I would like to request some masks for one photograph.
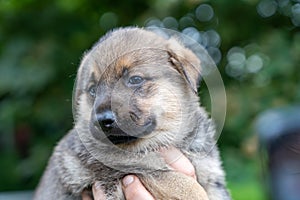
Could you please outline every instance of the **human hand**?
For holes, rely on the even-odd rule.
[[[195,169],[191,163],[178,149],[174,148],[169,148],[171,149],[162,149],[160,152],[162,156],[165,160],[168,165],[176,171],[180,172],[195,179],[196,179]],[[147,190],[140,181],[137,176],[133,175],[128,175],[124,177],[122,181],[123,185],[123,191],[127,200],[137,200],[141,199],[146,200],[154,200],[154,198]],[[95,200],[106,200],[105,195],[103,191],[98,185],[99,184],[95,183],[92,188],[93,194]],[[91,198],[87,195],[84,192],[82,195],[82,199],[85,200],[91,200]]]

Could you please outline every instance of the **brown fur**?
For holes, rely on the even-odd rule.
[[[213,138],[215,133],[213,124],[202,107],[200,107],[197,92],[197,86],[200,76],[200,61],[191,51],[185,48],[174,39],[167,40],[149,31],[137,28],[117,29],[103,37],[84,57],[79,68],[73,97],[75,126],[57,145],[35,194],[35,199],[79,199],[83,190],[90,189],[92,184],[96,181],[100,181],[108,199],[124,199],[120,180],[127,174],[136,174],[156,199],[182,199],[186,200],[207,199],[202,188],[191,178],[185,175],[172,171],[157,152],[160,148],[177,147],[191,161],[195,168],[198,182],[204,189],[210,200],[229,200],[230,198],[225,188],[224,173],[222,169],[218,151]],[[119,128],[126,133],[139,138],[135,141],[112,145],[98,126],[93,124],[95,120],[95,113],[108,108],[115,114]],[[142,76],[145,80],[141,86],[135,87],[128,85],[128,79],[134,75]],[[94,85],[98,88],[94,97],[89,94],[89,88]]]

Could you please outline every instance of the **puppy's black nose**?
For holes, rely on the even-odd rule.
[[[124,132],[118,127],[114,113],[110,110],[105,110],[101,112],[95,114],[96,118],[95,122],[94,120],[94,124],[97,128],[98,127],[100,126],[107,138],[108,139],[114,144],[120,144],[129,143],[134,141],[138,139],[138,137],[133,136],[129,135],[125,132]]]
[[[96,114],[97,120],[97,121],[99,124],[103,131],[107,131],[113,128],[113,124],[115,121],[115,117],[112,111],[108,110],[106,110],[102,112]]]

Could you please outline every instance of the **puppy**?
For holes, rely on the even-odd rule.
[[[156,199],[178,199],[187,200],[206,199],[199,184],[203,187],[210,200],[229,200],[230,198],[225,186],[224,173],[222,169],[218,151],[214,139],[215,129],[213,123],[199,103],[197,88],[201,70],[200,61],[193,52],[186,48],[174,39],[165,39],[150,31],[138,28],[126,28],[115,30],[102,37],[84,57],[79,68],[73,96],[73,110],[75,123],[74,127],[59,143],[56,147],[35,194],[35,199],[80,199],[83,190],[89,190],[95,181],[99,181],[108,199],[125,199],[120,180],[127,174],[134,174],[138,176],[144,185]],[[187,176],[172,170],[159,155],[158,150],[171,147],[176,147],[191,161],[195,168],[198,182]]]

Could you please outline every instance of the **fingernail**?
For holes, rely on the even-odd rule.
[[[95,198],[94,199],[100,200],[104,200],[106,199],[106,195],[103,188],[103,183],[102,185],[100,181],[97,181],[93,184],[92,191]],[[87,198],[90,199],[92,198]]]
[[[102,188],[101,183],[98,181],[96,181],[94,185],[96,190],[101,190]]]
[[[128,175],[124,177],[122,183],[123,181],[123,185],[126,187],[131,184],[134,180],[134,177],[132,175]]]

